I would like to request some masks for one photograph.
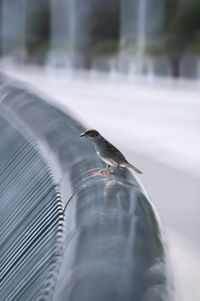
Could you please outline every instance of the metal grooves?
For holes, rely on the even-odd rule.
[[[57,186],[51,175],[49,168],[39,152],[13,125],[8,119],[3,116],[5,112],[0,104],[0,196],[0,282],[1,300],[6,301],[11,301],[46,300],[50,300],[55,282],[62,250],[62,239],[63,223],[62,208],[60,196]]]
[[[133,301],[172,301],[173,289],[165,243],[156,213],[147,195],[135,177],[127,169],[113,169],[113,174],[106,178],[92,177],[91,172],[104,166],[97,157],[92,146],[87,142],[78,138],[84,127],[68,115],[48,104],[39,97],[21,88],[6,84],[1,88],[2,98],[2,106],[9,116],[10,122],[13,116],[20,125],[24,136],[29,135],[36,139],[46,157],[59,187],[54,187],[54,182],[49,181],[48,169],[39,155],[40,161],[32,148],[28,152],[26,143],[15,143],[17,150],[13,153],[10,141],[16,137],[8,128],[0,141],[4,141],[4,146],[0,145],[0,150],[9,157],[9,162],[1,162],[4,185],[1,189],[6,203],[0,204],[0,209],[5,210],[5,214],[2,218],[3,226],[0,230],[3,235],[2,242],[2,249],[9,251],[2,256],[4,275],[1,282],[5,285],[12,280],[11,274],[13,267],[17,265],[16,272],[17,276],[12,284],[8,300],[29,300],[78,301]],[[55,230],[57,223],[62,222],[61,213],[61,201],[57,199],[57,189],[62,193],[62,209],[66,204],[65,221],[65,231],[62,244],[57,243],[58,234]],[[27,272],[26,278],[21,277],[21,269],[23,262],[26,267],[33,263],[32,272]],[[23,204],[23,209],[18,202],[8,203],[14,198],[15,190],[12,185],[22,188],[18,190],[18,196]],[[34,163],[35,173],[24,172],[29,162],[29,155]],[[21,171],[14,171],[9,181],[5,178],[10,175],[6,170],[12,168],[12,163],[16,170],[21,165]],[[18,238],[16,254],[12,251],[15,244],[15,234]],[[16,221],[14,228],[7,216]],[[9,187],[10,193],[4,187],[6,183]],[[6,224],[8,234],[3,233]],[[30,253],[28,258],[24,259],[24,254]],[[63,247],[63,252],[61,257],[61,247]],[[31,250],[37,248],[37,253]],[[46,284],[44,290],[44,278]],[[18,216],[22,217],[17,221]]]

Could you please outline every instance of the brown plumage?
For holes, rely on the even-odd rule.
[[[128,162],[121,152],[108,141],[102,136],[101,136],[99,132],[93,129],[89,129],[80,135],[81,137],[85,137],[92,141],[94,143],[97,154],[107,165],[107,171],[106,171],[108,174],[108,169],[110,166],[131,168],[139,174],[143,173],[133,165]]]

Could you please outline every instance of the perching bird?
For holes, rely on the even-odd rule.
[[[131,168],[139,174],[142,174],[142,172],[134,166],[128,162],[121,152],[109,142],[102,136],[101,136],[99,132],[93,129],[89,129],[80,135],[80,137],[85,137],[92,141],[94,143],[97,154],[107,165],[107,169],[104,169],[94,174],[96,175],[100,175],[109,174],[109,170],[108,172],[109,167],[113,166],[118,167],[124,167]]]

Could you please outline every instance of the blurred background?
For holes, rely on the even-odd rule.
[[[200,195],[199,181],[200,177],[200,93],[200,0],[44,0],[0,0],[0,71],[15,79],[22,80],[64,110],[69,111],[87,127],[96,128],[125,154],[128,160],[145,172],[140,178],[157,209],[162,221],[169,247],[175,279],[176,300],[185,301],[200,301],[200,289],[198,285],[200,278],[200,239],[199,235]]]
[[[200,74],[200,35],[199,31],[200,25],[200,0],[194,0],[92,0],[38,0],[0,0],[1,14],[1,57],[8,63],[35,64],[61,68],[72,68],[97,69],[109,72],[119,71],[128,74],[143,74],[149,76],[157,75],[178,77],[199,78]]]

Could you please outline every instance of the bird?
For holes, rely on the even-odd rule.
[[[94,129],[88,129],[79,136],[88,138],[94,145],[96,150],[97,155],[101,158],[99,159],[103,160],[106,164],[107,168],[103,169],[98,172],[93,174],[94,175],[106,175],[111,174],[108,169],[113,166],[114,167],[120,167],[131,168],[136,172],[139,174],[142,174],[142,171],[141,171],[133,165],[129,163],[121,152],[107,140],[96,130]]]

